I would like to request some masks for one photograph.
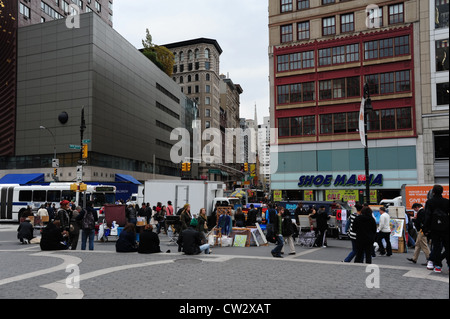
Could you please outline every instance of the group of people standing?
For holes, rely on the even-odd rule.
[[[407,259],[416,264],[420,253],[423,250],[427,260],[427,269],[440,273],[443,259],[446,259],[448,266],[449,242],[449,200],[443,197],[443,187],[440,185],[435,185],[429,193],[427,201],[424,208],[422,204],[418,203],[413,204],[412,208],[417,214],[413,222],[418,234],[415,243],[415,248],[413,257]],[[372,263],[372,257],[376,257],[374,243],[377,242],[379,249],[379,255],[392,256],[392,246],[390,240],[390,217],[385,207],[380,207],[380,219],[378,228],[371,207],[355,204],[357,212],[350,215],[347,225],[347,233],[352,243],[352,250],[343,262],[351,262],[355,257],[355,263],[363,263],[364,261],[369,264]]]

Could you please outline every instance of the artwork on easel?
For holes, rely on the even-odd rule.
[[[246,245],[247,239],[247,235],[235,235],[234,240],[233,248],[234,247],[245,247]]]
[[[263,232],[258,222],[257,224],[256,222],[256,226],[262,239],[265,245],[266,243],[267,245],[267,240],[264,233]]]

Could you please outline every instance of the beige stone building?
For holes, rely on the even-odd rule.
[[[199,38],[163,45],[174,53],[175,57],[173,80],[180,85],[183,93],[197,102],[199,111],[198,118],[201,124],[202,141],[201,150],[213,156],[214,163],[207,164],[202,156],[202,163],[193,166],[192,177],[200,179],[230,181],[235,179],[235,165],[229,165],[225,163],[225,152],[231,151],[225,147],[225,128],[239,128],[240,95],[244,92],[239,84],[234,84],[233,81],[220,73],[220,56],[223,50],[215,39]],[[210,128],[216,129],[221,132],[218,139],[204,131]],[[233,149],[234,155],[236,151],[235,144]]]

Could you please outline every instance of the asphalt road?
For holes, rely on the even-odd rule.
[[[191,310],[206,316],[209,309],[191,306],[196,302],[219,302],[220,306],[210,311],[228,314],[233,310],[226,300],[252,302],[254,306],[247,305],[247,312],[272,311],[264,308],[278,300],[333,299],[449,299],[449,272],[445,264],[442,274],[437,274],[420,265],[426,261],[422,252],[417,265],[405,260],[413,255],[413,251],[385,257],[376,257],[372,265],[341,262],[350,251],[350,240],[328,239],[328,248],[307,248],[296,246],[296,255],[289,255],[289,249],[286,245],[284,258],[273,258],[270,253],[274,245],[255,247],[214,247],[211,255],[188,256],[177,252],[177,247],[170,244],[167,235],[160,234],[162,253],[149,255],[134,253],[116,253],[114,236],[106,243],[96,241],[94,251],[74,251],[42,252],[38,244],[22,245],[16,238],[17,225],[0,225],[0,299],[60,299],[129,299],[174,300],[176,306],[170,310],[180,313]],[[233,309],[242,313],[244,309]]]

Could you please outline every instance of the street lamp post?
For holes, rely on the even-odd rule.
[[[40,126],[40,130],[41,129],[45,130],[49,132],[53,138],[54,144],[54,153],[53,161],[53,166],[56,170],[58,167],[57,159],[56,148],[56,140],[55,136],[51,130],[44,126]],[[55,181],[58,181],[58,178],[56,174],[54,172],[53,177]]]
[[[366,174],[365,180],[366,178],[365,184],[366,188],[365,195],[365,202],[369,204],[370,202],[370,178],[369,165],[368,142],[368,118],[369,112],[373,110],[370,97],[370,95],[369,86],[367,82],[364,86],[364,97],[365,101],[364,108],[364,118],[365,140],[365,176]]]

